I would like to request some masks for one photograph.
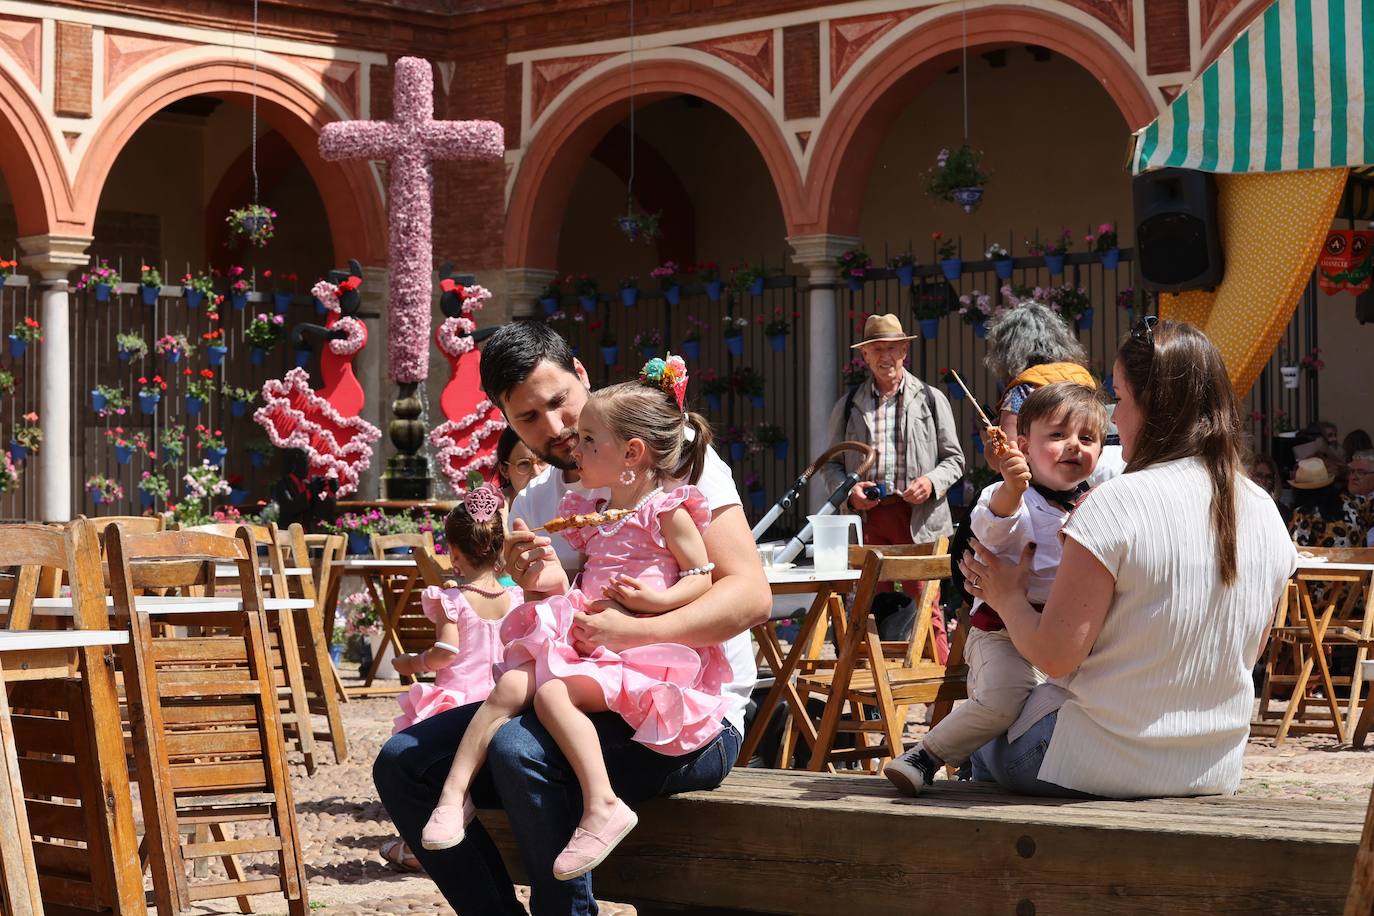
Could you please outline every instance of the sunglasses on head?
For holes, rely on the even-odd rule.
[[[1157,316],[1148,315],[1141,318],[1132,328],[1130,334],[1133,339],[1138,339],[1143,340],[1152,345],[1154,344],[1153,331],[1159,320]]]

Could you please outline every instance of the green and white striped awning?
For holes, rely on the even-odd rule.
[[[1180,167],[1219,173],[1276,172],[1374,164],[1374,0],[1276,0],[1154,122],[1136,133],[1131,165],[1136,174],[1155,168]]]

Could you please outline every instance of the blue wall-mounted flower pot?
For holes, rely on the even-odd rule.
[[[658,354],[659,345],[653,344],[647,344],[640,347],[640,352],[643,358],[647,361],[655,358]]]
[[[701,348],[701,344],[699,340],[692,340],[688,341],[683,341],[681,345],[681,351],[685,359],[694,362],[700,360]]]
[[[255,365],[262,365],[265,361],[267,353],[265,349],[258,347],[253,347],[250,351],[250,364]]]
[[[1066,255],[1046,254],[1044,259],[1047,270],[1053,276],[1061,275],[1064,271]]]
[[[248,495],[248,489],[241,487],[230,487],[229,501],[232,506],[241,506],[246,502]]]
[[[221,365],[227,354],[229,348],[222,346],[212,346],[207,347],[209,363],[210,367],[216,367]]]
[[[681,287],[676,284],[664,288],[664,298],[669,305],[675,306],[679,304],[681,299]]]
[[[785,352],[787,336],[779,333],[768,337],[769,342],[771,349],[775,352]]]
[[[29,451],[27,447],[19,443],[17,440],[11,439],[8,446],[8,450],[12,461],[17,462],[23,462],[27,457]]]
[[[762,277],[756,277],[751,282],[749,288],[749,293],[754,296],[761,296],[765,290],[766,278]]]
[[[129,464],[133,456],[135,450],[133,446],[129,445],[116,445],[114,450],[117,463],[121,465]]]
[[[285,293],[277,292],[273,294],[274,309],[277,313],[284,314],[288,309],[292,297],[290,293]]]
[[[618,350],[618,346],[604,346],[600,348],[603,361],[606,366],[612,366],[617,362]]]
[[[90,391],[92,407],[97,412],[104,410],[108,403],[108,398],[97,390]]]
[[[985,321],[976,321],[973,326],[974,334],[976,339],[986,339],[988,331],[987,330],[987,326]]]
[[[951,401],[961,401],[965,399],[965,395],[962,388],[956,382],[948,382],[946,385],[948,394]]]
[[[260,468],[266,465],[267,460],[267,456],[256,450],[249,450],[249,466],[255,468]]]
[[[183,291],[186,303],[189,308],[198,308],[203,302],[205,298],[205,294],[198,290],[187,288]]]
[[[724,339],[728,352],[732,355],[737,357],[742,356],[743,350],[743,335],[736,335]]]
[[[846,278],[846,283],[850,291],[857,292],[862,291],[864,284],[864,279],[861,277],[856,277],[851,275]]]
[[[19,359],[24,356],[27,348],[27,342],[22,338],[12,334],[8,335],[9,349],[9,354],[12,359]]]
[[[994,260],[994,269],[998,278],[1002,280],[1010,280],[1013,274],[1013,259],[1008,257]]]
[[[144,284],[140,286],[140,290],[142,301],[145,306],[154,306],[157,302],[161,287],[159,286],[152,286]]]
[[[1104,269],[1109,270],[1114,270],[1118,268],[1120,257],[1120,249],[1115,247],[1101,253],[1100,258]]]
[[[788,440],[783,440],[773,444],[773,451],[775,459],[782,461],[786,460],[788,456],[789,446]]]
[[[180,350],[175,349],[167,351],[163,354],[168,362],[174,364],[179,363],[182,354]]]
[[[945,279],[951,282],[957,281],[961,277],[962,271],[962,261],[959,257],[940,260],[941,272]]]
[[[926,339],[933,340],[938,337],[940,326],[940,319],[920,319],[918,323],[921,336]]]
[[[630,307],[636,305],[639,297],[639,289],[636,287],[624,287],[620,289],[620,295],[623,306]]]
[[[369,534],[364,534],[351,532],[347,534],[348,546],[348,553],[352,555],[371,555],[371,540]]]
[[[750,395],[749,399],[753,408],[758,409],[763,409],[765,405],[765,399],[764,395]]]
[[[1076,319],[1078,331],[1086,331],[1091,329],[1093,325],[1094,311],[1091,307],[1083,311]]]
[[[707,403],[710,410],[719,411],[723,408],[723,398],[721,394],[712,392],[706,395]]]
[[[250,405],[248,401],[240,399],[233,399],[231,402],[231,416],[238,418],[245,416],[247,414]]]
[[[150,508],[154,505],[155,499],[154,494],[140,489],[139,494],[140,505],[144,508]]]
[[[767,495],[764,489],[749,490],[749,495],[751,506],[755,511],[761,511],[766,508],[767,502]]]
[[[206,449],[207,456],[211,463],[217,465],[222,465],[226,457],[228,452],[227,448],[216,448],[212,447]]]
[[[559,299],[555,297],[542,297],[539,301],[545,313],[550,315],[555,313],[559,307]]]
[[[743,460],[746,456],[747,452],[747,445],[743,442],[731,442],[729,448],[732,461],[738,462]]]
[[[230,297],[233,308],[240,310],[245,309],[248,302],[247,293],[243,292],[233,292]]]
[[[198,416],[206,403],[203,399],[187,395],[185,399],[186,410],[187,416]]]
[[[139,397],[140,409],[146,415],[153,415],[156,411],[157,406],[160,401],[161,396],[159,392],[147,393],[140,392]]]
[[[587,312],[594,312],[597,306],[598,299],[596,295],[583,295],[578,297],[581,307]]]
[[[298,367],[304,368],[309,361],[312,351],[308,349],[296,349],[294,352],[294,364]]]
[[[94,285],[95,295],[96,302],[108,302],[111,296],[112,284],[99,283]]]
[[[722,295],[723,289],[723,282],[719,279],[705,281],[704,288],[709,301],[714,303],[719,301]]]
[[[901,287],[908,287],[912,285],[914,281],[914,265],[907,264],[899,266],[895,269],[896,276]]]

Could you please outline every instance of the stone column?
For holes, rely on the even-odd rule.
[[[538,268],[519,267],[506,269],[506,301],[507,315],[506,320],[511,321],[536,317],[541,314],[538,299],[545,286],[559,275],[556,271]]]
[[[808,407],[807,456],[811,461],[832,444],[827,428],[829,413],[841,392],[841,368],[838,356],[839,318],[836,291],[838,269],[837,258],[846,251],[858,247],[860,240],[854,237],[825,234],[789,237],[787,241],[794,251],[793,262],[807,270],[807,286],[809,365],[806,394]],[[808,503],[813,510],[819,507],[828,495],[818,481],[808,490]]]
[[[40,315],[45,343],[40,363],[39,415],[45,439],[36,457],[40,472],[39,521],[64,522],[72,517],[73,472],[72,463],[72,358],[70,341],[68,274],[88,263],[87,250],[94,237],[47,234],[19,238],[18,243],[23,252],[22,263],[41,274]]]

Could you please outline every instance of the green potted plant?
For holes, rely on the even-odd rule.
[[[985,253],[985,258],[993,262],[995,271],[998,278],[1003,281],[1010,280],[1013,272],[1014,261],[1007,249],[995,242],[990,245]]]
[[[177,364],[183,355],[188,356],[194,352],[195,347],[183,333],[163,335],[154,344],[154,351],[163,356],[169,363]]]
[[[679,275],[680,269],[676,262],[669,260],[651,270],[650,277],[659,280],[666,302],[670,305],[676,306],[680,303],[681,291]]]
[[[117,352],[120,360],[127,362],[135,358],[142,359],[148,351],[148,344],[139,334],[131,333],[117,333],[116,338]]]
[[[721,440],[728,448],[731,461],[737,464],[745,459],[751,447],[751,438],[746,430],[732,424],[725,429],[721,436]]]
[[[747,366],[738,368],[732,373],[731,380],[732,387],[737,396],[748,398],[755,409],[763,409],[765,402],[765,377],[759,372]]]
[[[159,472],[144,470],[136,486],[139,491],[140,503],[144,509],[151,509],[157,499],[167,500],[170,490],[170,485],[166,476]]]
[[[12,460],[19,462],[25,460],[30,453],[37,453],[43,439],[43,431],[39,423],[39,416],[35,411],[24,414],[16,425],[14,434],[9,444],[9,454]]]
[[[867,381],[869,377],[868,367],[862,357],[855,356],[842,369],[842,379],[846,388],[853,388]]]
[[[258,390],[231,385],[226,383],[222,386],[221,393],[230,400],[231,415],[236,418],[245,416],[252,405],[257,399],[259,395]]]
[[[782,461],[786,460],[788,453],[788,439],[782,426],[770,423],[763,423],[756,428],[755,437],[758,444],[764,448],[771,448],[776,459]]]
[[[1051,276],[1061,275],[1064,271],[1065,261],[1072,235],[1071,231],[1066,228],[1061,231],[1059,236],[1050,242],[1042,243],[1038,240],[1032,241],[1027,241],[1028,250],[1032,257],[1038,256],[1043,258],[1047,269]]]
[[[744,477],[742,482],[749,496],[751,508],[755,511],[763,511],[766,506],[766,492],[757,472],[749,471]]]
[[[113,414],[119,416],[124,415],[129,405],[129,401],[122,387],[99,384],[90,392],[92,407],[96,414],[102,418]]]
[[[842,253],[836,260],[839,270],[839,275],[847,284],[849,289],[856,292],[862,290],[867,270],[872,266],[872,261],[869,255],[862,250],[854,249]]]
[[[963,322],[973,327],[976,339],[984,339],[987,335],[986,321],[993,315],[994,308],[992,296],[975,289],[960,296],[958,311]]]
[[[556,278],[546,284],[539,297],[539,301],[546,314],[551,315],[558,310],[563,292],[560,284]]]
[[[980,204],[988,175],[980,167],[982,152],[974,149],[965,143],[955,150],[941,149],[936,158],[936,164],[927,174],[927,192],[932,198],[958,204],[969,214]]]
[[[278,214],[271,208],[255,203],[242,208],[232,209],[226,219],[232,238],[244,241],[255,247],[262,248],[274,237],[274,221]]]
[[[646,361],[659,355],[663,345],[661,332],[656,328],[650,328],[635,334],[634,345]]]
[[[701,354],[701,343],[702,337],[709,324],[695,316],[689,315],[685,318],[686,327],[681,345],[684,358],[691,362],[699,361]]]
[[[115,480],[106,477],[102,474],[96,474],[89,477],[85,483],[85,488],[90,494],[95,505],[110,504],[116,502],[123,497],[124,493],[122,486]]]
[[[771,349],[775,352],[781,352],[785,351],[787,335],[791,332],[791,320],[799,318],[800,312],[792,312],[790,318],[782,307],[775,307],[772,314],[766,322],[761,314],[757,319],[763,326],[763,331],[769,342]]]
[[[227,449],[222,431],[218,429],[212,429],[202,424],[198,424],[195,428],[199,446],[206,452],[209,463],[220,467],[227,456]]]
[[[718,264],[714,261],[703,261],[694,265],[691,270],[697,280],[702,284],[709,301],[714,303],[720,300],[723,290],[723,285]]]
[[[106,438],[114,448],[116,457],[116,463],[122,465],[129,464],[136,451],[147,449],[147,435],[141,431],[137,431],[131,435],[126,435],[124,428],[120,425],[105,431]]]
[[[931,237],[936,249],[936,257],[940,264],[942,275],[950,282],[956,282],[962,274],[962,261],[959,255],[957,243],[952,239],[945,239],[942,232],[938,231],[933,231]]]
[[[660,233],[660,223],[661,213],[635,213],[632,208],[627,214],[616,219],[617,226],[629,241],[643,240],[647,243],[657,239]]]
[[[119,271],[110,266],[105,259],[100,259],[97,265],[81,275],[76,286],[76,290],[94,289],[95,299],[99,302],[108,302],[113,287],[121,282]]]
[[[267,352],[280,344],[285,338],[284,316],[259,313],[249,324],[244,333],[244,339],[250,346],[250,364],[260,365],[265,362]]]
[[[731,283],[732,289],[739,295],[747,294],[760,297],[764,291],[768,274],[767,269],[761,266],[744,265],[735,267],[732,272]]]
[[[951,310],[951,288],[943,284],[935,284],[928,286],[923,286],[913,291],[913,312],[918,322],[921,337],[934,341],[938,335],[941,321]]]
[[[140,376],[137,381],[140,386],[139,395],[140,409],[144,415],[155,415],[157,405],[160,401],[162,393],[166,390],[167,386],[160,376],[156,375],[151,378]]]
[[[16,381],[13,373],[6,369],[0,369],[0,395],[10,395],[14,393],[16,386]]]
[[[180,424],[170,424],[161,431],[158,438],[159,446],[158,450],[165,464],[176,464],[185,453],[186,441],[185,427]],[[156,453],[149,458],[157,458]]]
[[[1090,233],[1084,237],[1090,250],[1097,254],[1105,270],[1115,270],[1119,263],[1120,252],[1117,231],[1112,223],[1103,223],[1098,226],[1096,235]]]
[[[701,389],[707,400],[709,408],[718,412],[723,406],[723,397],[730,389],[729,380],[720,377],[714,368],[706,368],[699,375]]]
[[[247,444],[250,467],[257,468],[264,467],[278,449],[265,437],[258,437]]]
[[[20,470],[12,461],[7,452],[0,452],[0,493],[8,492],[18,484],[20,477]]]
[[[598,303],[599,293],[599,287],[596,278],[584,273],[572,280],[575,292],[582,307],[586,312],[594,312]]]
[[[905,288],[911,286],[914,281],[914,271],[917,263],[914,255],[909,252],[895,255],[889,258],[888,267],[894,271],[900,285]]]
[[[22,358],[30,344],[43,341],[40,322],[30,316],[26,316],[16,324],[9,335],[9,352],[12,359]]]
[[[197,376],[191,378],[187,383],[185,393],[186,412],[188,416],[198,416],[205,405],[214,395],[217,387],[213,370],[207,368],[199,371]]]
[[[10,279],[16,276],[17,268],[20,263],[16,260],[12,260],[0,259],[0,286],[6,285]]]
[[[145,306],[151,306],[156,304],[163,282],[162,277],[158,269],[146,264],[142,264],[140,270],[140,290],[142,301]]]
[[[198,308],[205,300],[209,296],[213,294],[214,286],[214,280],[208,273],[202,272],[194,275],[189,272],[182,276],[181,283],[184,297],[188,308]]]
[[[739,357],[743,355],[743,336],[744,330],[748,325],[747,319],[740,317],[725,316],[722,321],[724,339],[727,349],[732,356]]]

